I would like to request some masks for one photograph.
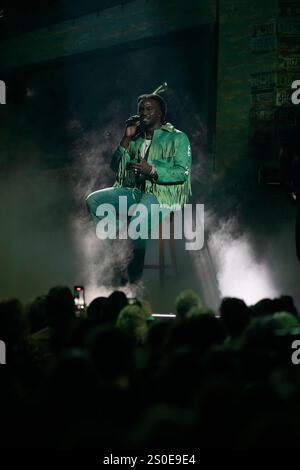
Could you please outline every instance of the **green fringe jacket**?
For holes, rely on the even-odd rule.
[[[186,134],[174,128],[173,124],[167,123],[154,131],[152,142],[149,150],[147,162],[156,167],[158,178],[155,182],[150,178],[146,180],[145,188],[145,192],[155,195],[161,207],[165,207],[174,210],[181,209],[188,200],[191,193],[191,149],[189,140]],[[140,149],[144,140],[144,136],[140,134],[136,138],[132,139],[127,149],[119,146],[112,157],[111,167],[116,173],[116,178],[115,187],[132,187],[132,171],[128,170],[127,165],[130,162],[137,162]]]

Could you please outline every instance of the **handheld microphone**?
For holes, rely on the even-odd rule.
[[[133,116],[132,116],[125,121],[126,125],[126,127],[128,127],[135,124],[136,123],[141,121],[141,119],[139,115],[135,115]]]

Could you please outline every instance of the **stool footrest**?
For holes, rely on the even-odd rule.
[[[145,266],[144,264],[144,269],[161,269],[161,266],[159,265],[150,264],[146,264]],[[173,267],[169,265],[163,265],[163,267],[164,269],[171,268]]]
[[[171,265],[165,265],[165,253],[164,240],[162,237],[162,224],[160,221],[159,228],[158,251],[159,258],[157,264],[148,264],[144,265],[144,269],[154,269],[159,270],[159,277],[162,282],[164,278],[164,274],[166,269],[172,269],[177,276],[178,272],[175,248],[174,243],[174,212],[171,212],[170,217],[170,232],[173,236],[169,239],[169,243],[170,259]]]

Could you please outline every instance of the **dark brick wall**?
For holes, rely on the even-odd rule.
[[[250,79],[252,74],[258,71],[273,68],[276,61],[276,51],[260,54],[252,54],[250,41],[254,23],[264,22],[278,15],[278,0],[254,0],[250,2],[246,0],[219,0],[219,41],[218,64],[217,113],[216,146],[216,169],[233,166],[236,161],[246,157],[249,153],[249,113],[251,105]]]

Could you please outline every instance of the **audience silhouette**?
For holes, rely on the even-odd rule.
[[[300,370],[292,361],[292,342],[299,339],[300,323],[297,310],[291,297],[285,295],[275,299],[263,299],[252,306],[237,298],[224,298],[217,313],[206,307],[196,293],[190,290],[182,292],[174,302],[176,317],[157,319],[152,316],[151,305],[142,299],[129,300],[123,292],[115,291],[109,297],[96,297],[79,317],[76,313],[72,291],[66,286],[57,286],[50,289],[47,295],[40,296],[25,306],[17,299],[3,300],[0,304],[0,339],[6,344],[7,364],[1,367],[0,391],[3,407],[3,425],[6,430],[2,444],[4,448],[35,448],[68,450],[89,448],[114,452],[155,450],[160,452],[173,450],[226,449],[241,450],[261,448],[293,448],[297,446],[300,432],[298,422],[300,415]]]

